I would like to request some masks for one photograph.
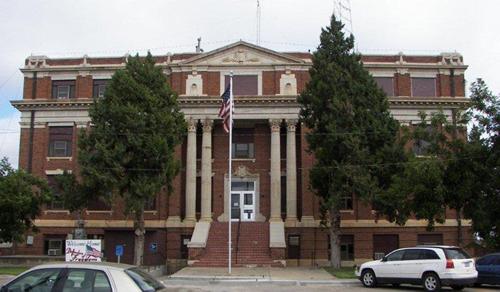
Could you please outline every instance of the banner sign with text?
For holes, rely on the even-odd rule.
[[[68,262],[101,262],[102,255],[101,248],[101,240],[66,240],[65,261]]]

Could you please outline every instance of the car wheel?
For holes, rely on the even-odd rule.
[[[423,277],[423,286],[426,291],[440,291],[441,287],[441,285],[439,277],[434,273],[426,273]]]
[[[362,283],[365,287],[367,287],[371,288],[376,286],[376,279],[375,275],[373,271],[368,269],[369,270],[364,270],[361,275],[361,279]]]
[[[451,288],[456,291],[460,291],[464,289],[464,286],[460,285],[452,285]]]

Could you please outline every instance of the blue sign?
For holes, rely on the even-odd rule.
[[[157,251],[157,243],[151,243],[150,247],[150,251],[154,253]]]
[[[120,257],[123,256],[123,252],[124,250],[123,245],[116,245],[115,250],[115,255]]]

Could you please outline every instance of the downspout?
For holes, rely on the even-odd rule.
[[[30,130],[29,141],[28,160],[28,164],[27,169],[28,173],[32,173],[33,155],[33,146],[34,130],[35,110],[31,110],[30,113]],[[31,99],[36,99],[37,81],[37,74],[36,70],[33,74],[33,83],[32,90]]]

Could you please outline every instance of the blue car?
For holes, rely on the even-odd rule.
[[[482,257],[476,261],[476,268],[478,272],[478,277],[476,285],[486,284],[491,285],[500,285],[500,253],[493,253],[495,254],[490,254]]]

